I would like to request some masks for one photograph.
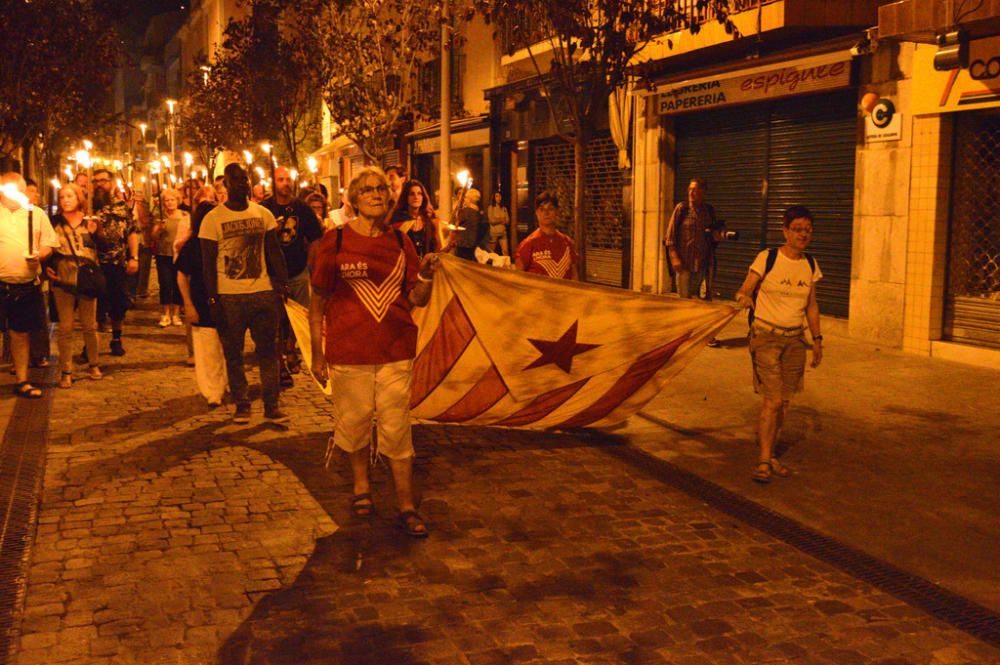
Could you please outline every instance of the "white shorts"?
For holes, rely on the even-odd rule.
[[[370,444],[372,421],[377,419],[378,437],[378,452],[390,459],[405,459],[414,455],[409,407],[413,359],[375,365],[333,365],[329,368],[333,399],[333,410],[335,419],[334,444],[347,452],[362,450]]]

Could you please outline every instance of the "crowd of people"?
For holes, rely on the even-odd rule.
[[[347,452],[355,478],[351,512],[362,518],[372,511],[366,464],[372,421],[377,422],[379,452],[389,460],[398,493],[401,526],[413,537],[426,536],[426,526],[415,507],[412,486],[412,440],[407,403],[417,332],[409,311],[427,303],[440,252],[476,262],[476,249],[508,255],[509,215],[498,192],[486,207],[478,190],[461,188],[454,191],[455,225],[439,220],[427,188],[399,167],[362,169],[352,178],[339,207],[332,209],[322,185],[297,193],[288,169],[275,169],[272,193],[252,184],[244,166],[233,162],[213,184],[189,181],[180,189],[164,188],[148,203],[140,192],[120,189],[106,168],[80,174],[61,188],[51,220],[37,202],[37,189],[15,173],[3,174],[0,215],[0,321],[9,332],[18,397],[39,398],[43,391],[28,380],[29,365],[48,363],[48,339],[37,353],[31,352],[32,338],[46,334],[50,319],[56,323],[61,388],[71,388],[78,377],[73,362],[86,365],[88,379],[101,380],[99,332],[111,329],[110,354],[125,356],[124,318],[137,299],[148,297],[150,276],[156,273],[161,311],[159,327],[184,326],[189,358],[199,390],[211,409],[222,405],[228,393],[235,423],[249,423],[252,414],[244,361],[245,335],[250,332],[260,370],[264,419],[279,423],[289,419],[280,403],[281,389],[292,385],[302,361],[282,302],[289,299],[309,308],[314,344],[312,374],[333,384],[337,446]],[[514,258],[517,269],[551,277],[577,279],[572,239],[558,231],[558,198],[544,191],[537,199],[538,229],[519,245]],[[75,323],[83,339],[82,351],[74,356]]]
[[[414,538],[428,535],[414,500],[409,399],[417,332],[410,310],[427,304],[441,252],[476,262],[476,249],[506,253],[510,217],[497,193],[485,210],[479,190],[456,190],[454,225],[438,219],[426,187],[399,168],[366,167],[354,174],[338,208],[331,210],[326,192],[318,187],[297,194],[289,171],[276,168],[272,195],[255,190],[243,165],[232,162],[212,185],[188,182],[183,191],[163,189],[156,206],[148,206],[140,194],[117,191],[109,171],[96,169],[90,182],[83,179],[62,186],[52,220],[30,197],[30,184],[15,172],[0,175],[0,322],[9,333],[18,397],[37,398],[43,393],[27,377],[30,362],[47,362],[48,349],[32,354],[32,336],[45,334],[49,312],[57,322],[61,388],[74,386],[74,321],[79,321],[84,347],[75,359],[87,365],[89,379],[102,379],[98,333],[103,319],[110,320],[110,354],[125,355],[124,324],[127,309],[146,291],[154,256],[163,326],[186,326],[186,339],[199,390],[211,408],[222,406],[227,392],[234,407],[232,422],[249,423],[252,413],[244,360],[245,336],[250,332],[259,366],[264,419],[278,423],[289,420],[279,401],[301,364],[283,302],[292,300],[309,309],[313,377],[332,386],[335,421],[334,444],[347,453],[353,475],[352,515],[363,519],[374,511],[367,470],[374,422],[379,452],[388,459],[397,494],[400,526]],[[756,389],[765,396],[760,419],[760,459],[752,477],[761,483],[789,472],[773,455],[773,444],[791,395],[801,388],[805,354],[805,327],[811,331],[814,367],[823,357],[814,285],[823,275],[806,249],[811,239],[812,214],[798,206],[785,213],[785,246],[759,254],[737,296],[738,304],[756,309],[750,336]],[[665,242],[682,298],[697,294],[708,270],[710,235],[718,231],[714,210],[704,202],[705,181],[693,180],[688,201],[677,206],[671,218]],[[576,251],[571,238],[559,231],[560,203],[555,193],[541,192],[534,203],[537,228],[516,246],[513,268],[551,278],[578,280]],[[52,305],[47,314],[45,290]]]

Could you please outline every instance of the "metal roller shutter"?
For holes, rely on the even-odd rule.
[[[809,251],[817,258],[824,276],[817,286],[817,297],[823,314],[844,317],[848,316],[853,220],[854,178],[857,126],[854,91],[845,93],[801,98],[773,106],[770,125],[770,156],[768,168],[768,245],[775,246],[783,245],[782,214],[789,206],[799,204],[807,206],[815,217],[813,240]]]
[[[1000,111],[959,112],[957,119],[951,219],[949,243],[947,292],[945,305],[944,332],[946,338],[958,342],[1000,349],[1000,216]]]
[[[586,195],[584,196],[587,252],[587,281],[617,287],[624,287],[623,260],[624,232],[624,216],[622,202],[623,174],[617,163],[617,149],[609,136],[600,136],[592,139],[587,146],[585,170]],[[560,201],[560,221],[563,232],[573,236],[574,153],[572,144],[561,141],[536,144],[534,151],[534,178],[535,194],[543,190],[555,191]]]
[[[729,299],[742,282],[755,254],[765,247],[783,244],[781,215],[789,205],[806,204],[817,218],[811,253],[815,254],[825,275],[817,290],[822,313],[837,316],[848,315],[853,213],[856,120],[853,90],[678,117],[676,122],[677,146],[675,201],[686,200],[686,188],[692,177],[701,176],[708,181],[708,199],[730,230],[740,231],[740,240],[721,243],[717,255],[718,268],[714,293]]]

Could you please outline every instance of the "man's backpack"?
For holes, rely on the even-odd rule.
[[[769,248],[766,260],[764,273],[755,288],[751,297],[755,305],[748,310],[748,325],[752,326],[755,316],[755,312],[757,296],[764,281],[775,265],[779,249],[777,248]],[[810,266],[811,273],[815,274],[816,264],[814,257],[808,253],[803,253]]]

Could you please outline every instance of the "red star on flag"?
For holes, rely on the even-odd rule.
[[[574,356],[601,346],[597,344],[580,344],[576,343],[578,326],[578,321],[575,321],[563,335],[556,341],[537,340],[529,338],[528,340],[542,355],[525,368],[526,370],[543,366],[549,364],[554,364],[567,373],[571,372],[572,361]]]

